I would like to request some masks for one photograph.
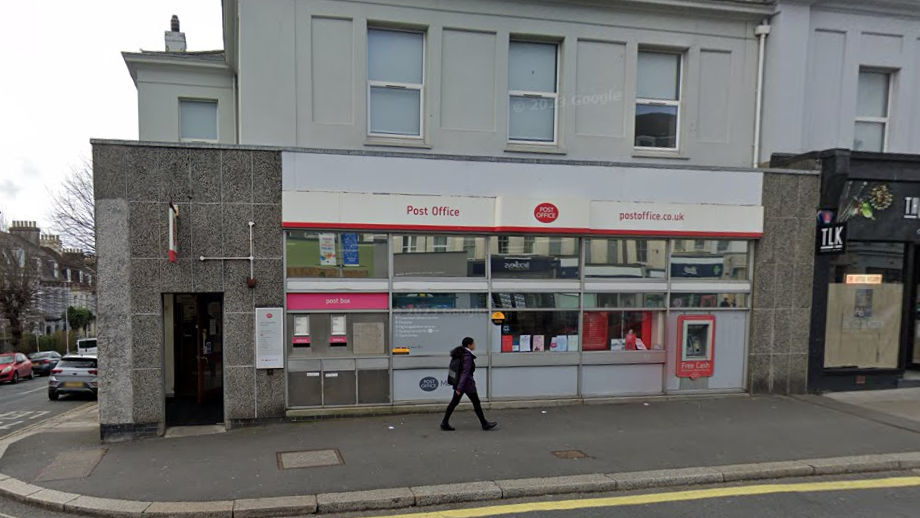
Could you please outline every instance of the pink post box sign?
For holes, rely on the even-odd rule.
[[[387,310],[389,306],[388,295],[384,293],[295,293],[287,295],[287,310],[370,310],[374,309]]]
[[[297,336],[293,337],[293,344],[304,345],[310,345],[311,343],[311,338],[308,336]]]

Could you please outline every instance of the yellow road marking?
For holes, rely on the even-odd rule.
[[[749,496],[773,494],[838,491],[908,487],[920,486],[920,477],[896,477],[892,478],[784,484],[771,484],[694,490],[576,500],[568,500],[514,504],[474,508],[390,515],[389,518],[475,518],[545,511],[561,511],[583,509],[628,506],[742,496]]]

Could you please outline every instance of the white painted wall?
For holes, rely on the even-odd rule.
[[[508,45],[511,35],[552,38],[562,42],[560,69],[561,97],[566,100],[559,113],[560,146],[552,151],[566,158],[743,166],[749,165],[753,134],[754,85],[757,47],[752,30],[764,14],[729,15],[669,8],[645,11],[585,2],[513,2],[509,0],[427,1],[391,0],[337,1],[322,0],[239,0],[239,88],[242,143],[349,149],[381,149],[367,141],[366,38],[368,24],[417,28],[426,31],[425,147],[414,150],[433,153],[520,156],[507,151],[508,112]],[[650,45],[686,50],[681,127],[682,150],[665,158],[643,156],[632,147],[637,48]],[[597,104],[575,104],[597,94]]]
[[[833,9],[835,1],[828,1],[817,7],[787,0],[780,3],[773,21],[773,32],[768,38],[765,95],[764,138],[761,160],[767,161],[773,152],[797,153],[830,148],[853,148],[858,77],[861,66],[894,71],[895,82],[890,103],[891,118],[888,151],[896,153],[920,153],[920,15],[915,9],[913,17],[889,15]]]
[[[139,141],[179,142],[179,99],[217,100],[218,105],[218,137],[219,143],[231,144],[236,142],[236,112],[233,88],[233,77],[229,70],[211,69],[193,69],[189,67],[175,67],[158,64],[137,64]]]

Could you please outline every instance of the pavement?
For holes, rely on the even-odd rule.
[[[100,445],[94,406],[86,407],[11,441],[0,461],[0,480],[0,493],[58,510],[95,514],[102,510],[113,516],[167,515],[239,517],[341,512],[573,493],[596,492],[793,477],[920,469],[920,423],[899,415],[894,425],[859,406],[816,397],[746,397],[657,399],[621,404],[537,408],[489,412],[489,418],[500,421],[499,430],[481,432],[471,412],[458,412],[452,422],[457,432],[440,432],[438,415],[422,414],[290,423],[239,429],[213,435],[146,440],[130,443]],[[313,464],[336,464],[317,467],[294,467]]]

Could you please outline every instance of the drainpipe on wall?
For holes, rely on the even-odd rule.
[[[759,157],[761,145],[761,131],[763,104],[763,90],[765,59],[765,51],[766,37],[770,34],[771,28],[768,20],[764,20],[761,25],[755,27],[755,34],[758,38],[759,51],[756,92],[755,127],[753,154],[752,164],[755,168],[759,166]]]

